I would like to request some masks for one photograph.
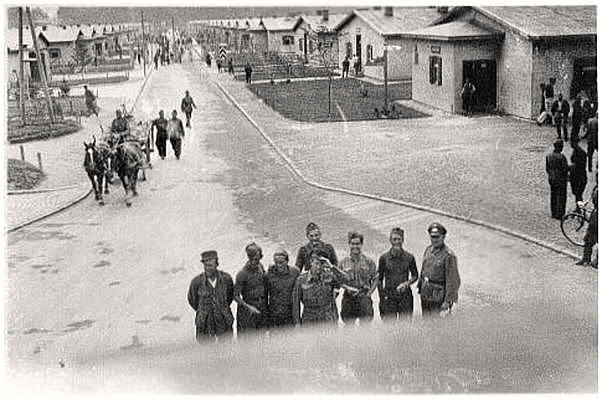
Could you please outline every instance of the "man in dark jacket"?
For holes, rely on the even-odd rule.
[[[194,102],[194,101],[190,95],[188,90],[186,90],[185,93],[185,97],[182,99],[181,104],[181,111],[185,113],[186,119],[186,127],[190,128],[191,127],[190,122],[193,109],[197,108],[195,103]]]
[[[588,171],[592,173],[593,156],[595,151],[597,151],[597,144],[598,124],[597,113],[595,113],[593,117],[588,120],[586,124],[587,153],[587,159]]]
[[[582,123],[583,116],[583,112],[581,104],[581,98],[577,95],[572,105],[573,106],[572,119],[571,135],[570,136],[571,141],[579,140],[579,134]]]
[[[565,156],[562,154],[563,142],[560,140],[554,143],[554,151],[546,156],[546,170],[551,191],[551,214],[553,219],[562,219],[566,210],[567,184],[568,172],[568,163]]]
[[[228,273],[218,270],[218,257],[216,251],[211,250],[202,253],[201,260],[204,266],[204,272],[197,276],[191,281],[188,293],[188,301],[190,305],[196,312],[195,324],[196,326],[196,338],[198,342],[211,338],[224,337],[232,335],[232,326],[234,319],[230,309],[230,306],[233,300],[234,292],[232,278]]]
[[[299,269],[294,266],[288,266],[289,258],[288,254],[284,249],[279,249],[273,254],[274,264],[269,267],[266,279],[267,286],[269,323],[270,327],[277,327],[291,325],[293,324],[293,301],[292,294],[295,283],[300,273]]]
[[[561,127],[564,134],[564,140],[568,142],[568,132],[567,127],[568,119],[570,111],[570,104],[563,98],[562,94],[559,94],[558,99],[553,103],[551,111],[554,118],[554,122],[556,126],[557,137],[560,141],[562,139],[561,132]]]
[[[168,120],[164,118],[164,111],[160,109],[159,114],[159,118],[152,121],[151,129],[155,128],[155,142],[158,152],[158,153],[162,160],[166,157],[166,144],[168,137],[167,130]]]
[[[457,259],[453,251],[444,242],[447,232],[445,227],[439,223],[435,222],[430,225],[427,230],[431,241],[431,245],[427,247],[424,253],[421,272],[418,287],[421,298],[421,303],[423,315],[434,313],[439,313],[442,317],[450,312],[454,303],[458,302],[458,292],[461,282],[457,264]]]
[[[260,261],[262,257],[262,249],[254,243],[250,243],[245,249],[248,260],[241,271],[236,275],[234,290],[234,300],[238,303],[237,308],[237,332],[240,334],[247,330],[259,329],[267,327],[267,289],[265,272],[263,266]]]
[[[246,79],[246,83],[249,84],[251,83],[252,68],[249,62],[247,62],[244,68]]]
[[[572,191],[575,197],[575,205],[578,202],[583,200],[583,195],[587,182],[587,171],[586,173],[587,156],[584,150],[579,145],[578,141],[571,141],[572,153],[570,157],[571,164],[569,167],[569,180]]]
[[[310,260],[309,256],[312,251],[317,251],[321,257],[326,257],[330,262],[330,263],[336,266],[338,265],[338,261],[336,253],[332,245],[325,243],[321,240],[321,232],[319,226],[311,221],[306,228],[306,235],[309,241],[305,246],[299,248],[295,264],[301,272],[309,270],[310,264]]]

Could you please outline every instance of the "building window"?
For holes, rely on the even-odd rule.
[[[373,46],[371,45],[367,45],[366,48],[367,62],[372,62],[374,61],[373,52]]]
[[[292,45],[294,44],[294,40],[293,36],[283,36],[283,45]]]
[[[302,52],[303,52],[303,39],[299,39],[298,41],[299,47],[299,51]]]
[[[417,66],[419,63],[419,58],[417,45],[415,45],[414,52],[414,62]]]
[[[58,49],[49,49],[49,55],[50,59],[56,59],[60,58],[60,50]]]
[[[28,53],[29,58],[32,59],[36,59],[36,55],[35,51],[32,51]]]
[[[429,78],[429,82],[436,85],[441,86],[442,84],[442,58],[439,56],[431,56],[430,59]]]

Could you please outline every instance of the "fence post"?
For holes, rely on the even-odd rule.
[[[42,160],[41,153],[39,152],[37,152],[37,158],[40,171],[43,171]]]
[[[20,149],[21,160],[24,161],[25,161],[24,145],[23,147],[22,143],[19,147]]]

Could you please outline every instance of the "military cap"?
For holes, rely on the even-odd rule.
[[[289,260],[289,256],[287,251],[286,250],[282,248],[278,248],[274,253],[274,256],[279,255],[280,255],[286,258],[287,262]]]
[[[427,230],[427,231],[429,234],[438,233],[442,235],[445,235],[447,232],[446,228],[444,226],[437,222],[433,222],[435,223],[430,224]]]
[[[245,247],[245,251],[248,257],[251,258],[257,255],[262,255],[262,249],[254,242]]]
[[[202,252],[201,257],[201,261],[203,262],[207,261],[211,259],[217,259],[218,257],[217,251],[213,250],[209,250],[209,251]]]

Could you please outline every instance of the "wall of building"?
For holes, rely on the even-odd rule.
[[[454,43],[454,79],[453,94],[454,98],[453,102],[454,106],[453,108],[455,112],[459,112],[463,110],[463,106],[461,96],[461,92],[463,84],[463,62],[473,60],[497,60],[498,44],[492,41],[462,41]],[[477,86],[477,92],[479,89]]]
[[[298,43],[299,39],[303,39],[303,34],[300,32],[295,33],[294,31],[291,30],[287,31],[268,31],[268,52],[276,52],[280,54],[297,54],[301,56],[302,52],[299,48],[299,44]],[[283,37],[292,35],[293,39],[292,44],[288,45],[283,44]]]
[[[250,33],[253,52],[261,54],[267,53],[268,49],[268,35],[266,31],[254,31]]]
[[[412,66],[414,58],[414,40],[408,39],[390,39],[386,42],[390,44],[388,52],[388,80],[407,80],[412,78]]]
[[[550,77],[556,77],[555,91],[555,95],[562,93],[565,98],[570,97],[570,90],[574,73],[574,63],[575,59],[585,57],[595,57],[597,53],[596,46],[596,42],[593,40],[584,41],[564,40],[556,40],[547,42],[534,42],[532,46],[533,50],[533,63],[531,88],[532,92],[531,111],[531,118],[539,114],[541,99],[540,84],[548,82]]]
[[[75,42],[61,42],[59,43],[50,43],[47,50],[54,49],[58,49],[60,52],[60,58],[49,59],[50,66],[57,64],[61,65],[65,65],[73,62],[75,54]],[[92,56],[94,55],[93,49],[89,48],[89,55]]]
[[[356,42],[356,35],[361,34],[361,44],[362,68],[367,76],[378,73],[379,68],[365,68],[367,57],[367,46],[371,45],[373,49],[373,56],[375,59],[383,56],[384,52],[384,37],[370,27],[359,18],[355,17],[339,31],[338,46],[338,65],[341,66],[346,54],[346,43],[350,42],[352,46],[352,56],[357,53]],[[371,76],[378,79],[382,79],[382,72],[380,72],[380,76]],[[353,65],[350,65],[350,71],[353,71]],[[379,70],[382,71],[382,66]]]
[[[412,63],[412,98],[415,100],[449,112],[455,112],[454,90],[457,85],[454,72],[455,68],[454,59],[454,48],[453,44],[446,42],[426,40],[416,40],[415,44],[418,50],[418,63]],[[430,56],[440,56],[442,59],[442,85],[431,84],[429,78],[430,60]],[[432,53],[432,46],[436,46],[440,47],[440,54]]]

